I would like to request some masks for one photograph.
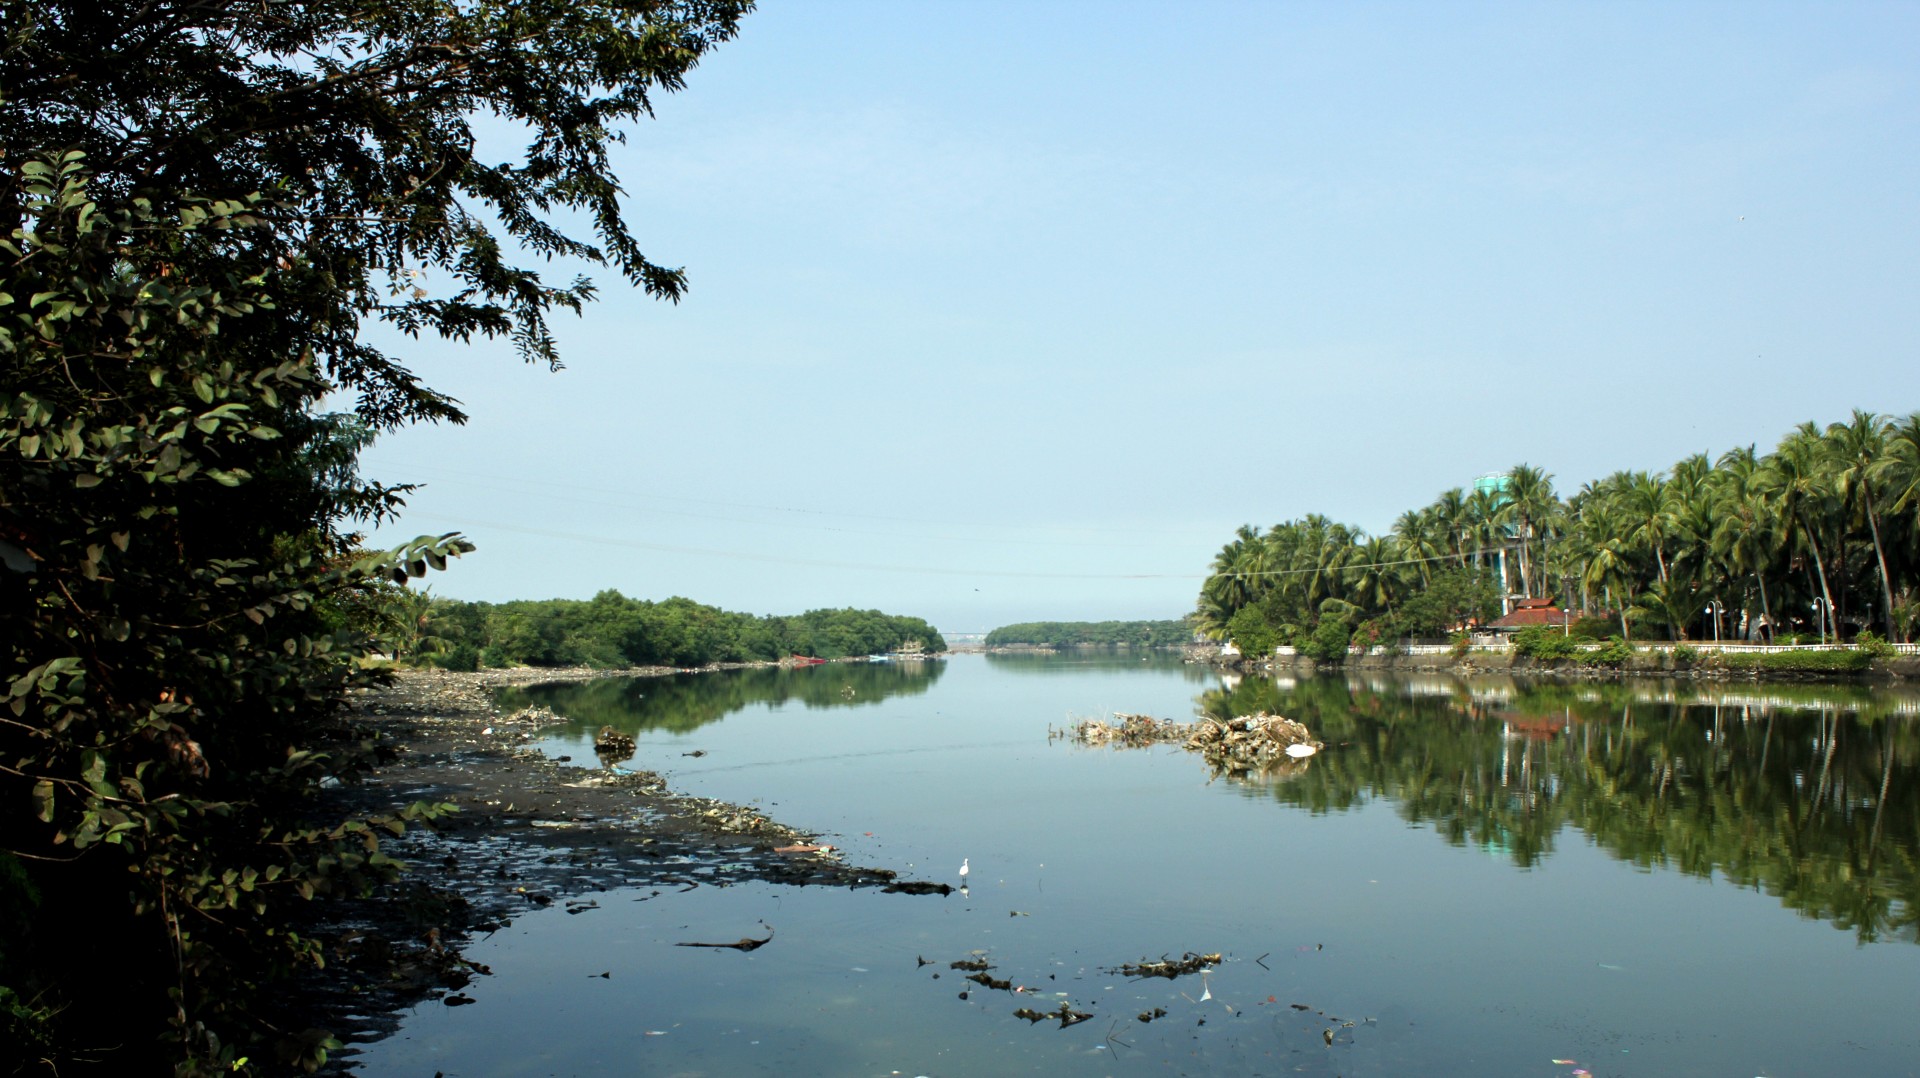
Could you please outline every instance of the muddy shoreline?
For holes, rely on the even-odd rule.
[[[316,903],[316,919],[302,929],[327,944],[327,968],[306,980],[291,1002],[305,1024],[330,1031],[342,1042],[323,1073],[353,1073],[356,1046],[397,1030],[408,1008],[470,1002],[461,989],[487,971],[461,957],[462,947],[528,911],[558,906],[576,914],[596,909],[593,895],[616,888],[683,890],[748,882],[890,890],[913,894],[944,893],[945,885],[898,879],[892,871],[846,864],[836,852],[782,852],[783,847],[812,845],[816,836],[781,824],[751,808],[674,793],[658,774],[571,766],[548,758],[534,747],[544,717],[534,714],[502,715],[492,702],[496,690],[506,686],[612,677],[661,676],[679,671],[658,668],[618,670],[401,671],[392,686],[356,693],[349,701],[351,717],[383,735],[398,752],[363,781],[328,792],[320,812],[334,817],[391,812],[416,801],[450,803],[458,809],[430,828],[414,827],[381,847],[408,865],[400,880],[372,898]]]

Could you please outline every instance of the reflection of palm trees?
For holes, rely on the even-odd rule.
[[[1249,678],[1234,688],[1200,695],[1201,713],[1220,718],[1266,710],[1300,720],[1332,749],[1315,757],[1313,767],[1281,784],[1248,786],[1280,802],[1316,812],[1343,811],[1386,796],[1403,816],[1456,844],[1480,846],[1525,867],[1551,855],[1558,830],[1573,825],[1623,861],[1718,876],[1777,895],[1784,905],[1851,931],[1861,940],[1920,940],[1920,728],[1895,719],[1894,708],[1916,711],[1916,697],[1860,687],[1722,685],[1656,682],[1570,685],[1492,684],[1434,679],[1370,688],[1360,679],[1309,679],[1284,690],[1271,679]],[[1473,702],[1476,695],[1499,702],[1488,709]]]

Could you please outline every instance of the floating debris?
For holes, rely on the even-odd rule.
[[[1143,960],[1139,963],[1125,964],[1107,972],[1116,972],[1128,977],[1162,977],[1170,979],[1199,972],[1221,963],[1224,959],[1220,953],[1204,954],[1188,952],[1175,961],[1164,956],[1158,961]]]
[[[1115,713],[1114,718],[1120,722],[1112,724],[1098,720],[1086,720],[1076,725],[1071,733],[1074,740],[1091,745],[1113,744],[1119,747],[1137,748],[1159,743],[1186,742],[1194,733],[1198,724],[1182,724],[1141,714]]]
[[[1074,1011],[1069,1004],[1063,1002],[1056,1010],[1049,1012],[1038,1011],[1030,1008],[1021,1008],[1013,1012],[1015,1016],[1035,1023],[1048,1019],[1059,1019],[1061,1029],[1092,1019],[1093,1013]]]
[[[1324,748],[1300,722],[1263,712],[1222,721],[1210,718],[1187,724],[1137,714],[1115,713],[1116,723],[1088,719],[1077,724],[1070,734],[1074,740],[1087,745],[1110,745],[1117,748],[1138,748],[1158,744],[1177,743],[1202,754],[1217,773],[1243,775],[1254,771],[1280,778],[1295,772],[1304,760]]]
[[[675,946],[723,949],[734,949],[746,952],[752,951],[770,942],[774,934],[772,927],[768,925],[769,935],[764,939],[743,938],[737,941],[729,943],[686,942],[675,943]]]
[[[928,894],[949,895],[956,889],[946,883],[934,883],[926,881],[896,881],[881,888],[883,893],[924,895]]]
[[[1225,721],[1204,719],[1187,743],[1188,748],[1199,752],[1218,770],[1241,772],[1281,759],[1302,759],[1298,749],[1307,749],[1306,757],[1323,747],[1300,722],[1262,712]]]

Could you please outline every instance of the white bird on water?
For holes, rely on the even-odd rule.
[[[963,862],[958,871],[963,887],[970,871],[967,858],[963,858]]]

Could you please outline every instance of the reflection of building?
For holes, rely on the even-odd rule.
[[[1557,608],[1554,600],[1547,598],[1519,599],[1508,614],[1482,627],[1484,632],[1511,633],[1523,628],[1540,626],[1565,629],[1579,615]]]

